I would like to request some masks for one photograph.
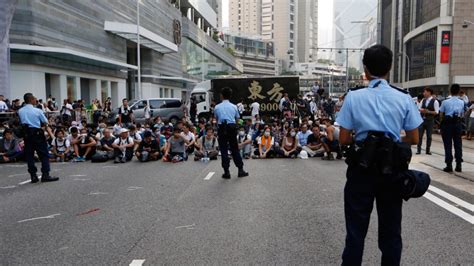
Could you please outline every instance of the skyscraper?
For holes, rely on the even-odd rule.
[[[229,0],[229,27],[231,32],[236,33],[242,33],[245,35],[252,35],[256,36],[261,35],[262,31],[261,23],[262,7],[262,0]]]
[[[300,0],[298,6],[298,41],[297,39],[298,47],[298,62],[311,62],[316,60],[317,50],[313,49],[318,45],[318,0]]]

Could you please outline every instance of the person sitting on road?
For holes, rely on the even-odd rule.
[[[298,145],[298,146],[302,148],[303,147],[307,145],[308,138],[311,134],[311,131],[308,130],[308,125],[306,124],[302,124],[301,129],[301,131],[297,133]]]
[[[112,146],[116,138],[113,136],[110,130],[111,129],[104,129],[103,132],[103,136],[99,143],[100,143],[97,153],[108,156],[107,157],[107,161],[109,159],[113,159],[115,154],[113,146]]]
[[[183,129],[183,133],[185,137],[188,141],[188,144],[184,145],[186,146],[186,156],[193,153],[195,149],[195,136],[191,131],[190,126],[189,124],[184,124]]]
[[[135,125],[130,125],[128,129],[129,129],[129,135],[133,140],[135,145],[134,146],[134,150],[136,150],[141,142],[142,140],[142,138],[140,134],[138,133],[137,128]]]
[[[165,136],[162,134],[161,134],[160,130],[156,130],[154,133],[154,135],[155,139],[159,142],[160,150],[161,154],[164,154],[166,147],[167,140]]]
[[[336,152],[337,154],[337,159],[341,159],[342,157],[341,149],[340,148],[338,139],[335,138],[335,133],[336,129],[333,125],[330,119],[325,119],[321,122],[326,126],[326,135],[321,138],[322,144],[327,156],[322,158],[324,160],[334,160],[334,158],[332,154],[332,152]]]
[[[79,156],[73,146],[80,142],[80,136],[79,131],[77,127],[71,127],[69,130],[70,134],[67,137],[72,148],[72,156],[75,158],[79,157]]]
[[[150,131],[146,131],[144,134],[144,139],[140,143],[137,150],[136,150],[135,154],[138,160],[141,162],[155,161],[161,159],[160,147],[159,143],[155,138],[154,140],[153,135]]]
[[[108,126],[104,123],[100,123],[98,126],[98,130],[95,135],[94,138],[99,146],[100,142],[100,141],[104,136],[103,131],[104,133],[104,131],[107,127]]]
[[[264,130],[263,136],[261,136],[258,140],[258,148],[254,153],[254,159],[260,158],[263,159],[268,158],[266,159],[275,157],[274,144],[274,139],[271,135],[271,128],[267,126],[266,126]]]
[[[237,138],[238,147],[242,158],[249,159],[251,155],[252,149],[252,139],[250,135],[246,133],[244,125],[239,128],[239,132]]]
[[[200,120],[197,129],[197,138],[200,138],[206,135],[206,122],[202,120]]]
[[[306,151],[309,157],[323,156],[324,154],[324,148],[322,144],[320,130],[320,128],[318,124],[312,126],[312,134],[308,136],[307,143],[306,145],[301,148],[305,151]]]
[[[119,137],[121,130],[123,127],[122,123],[121,123],[119,118],[117,118],[116,121],[115,125],[113,127],[113,134],[115,137]]]
[[[281,148],[279,148],[277,152],[281,157],[288,158],[296,158],[299,153],[301,149],[298,145],[298,139],[296,135],[296,130],[293,128],[288,131],[287,135],[283,137]]]
[[[168,126],[170,125],[166,125],[162,127],[162,133],[161,133],[165,138],[167,140],[173,135],[172,131],[172,127]]]
[[[165,125],[160,116],[156,116],[154,119],[153,124],[153,128],[160,130],[165,126],[163,125]]]
[[[23,151],[20,145],[20,140],[16,138],[15,137],[12,130],[8,128],[4,130],[3,135],[3,139],[0,140],[0,163],[4,163],[15,162],[21,160],[23,157]]]
[[[185,144],[189,143],[185,136],[177,126],[173,130],[173,136],[172,136],[168,139],[166,148],[165,153],[163,157],[163,161],[168,162],[172,162],[174,163],[183,161],[186,159],[185,154]]]
[[[74,144],[73,146],[75,151],[78,156],[75,160],[77,162],[83,162],[86,160],[90,160],[90,158],[94,155],[95,151],[96,145],[97,144],[94,138],[88,133],[88,129],[87,128],[83,128],[80,132],[81,132],[78,143]]]
[[[58,129],[55,133],[55,137],[53,141],[52,142],[52,153],[56,162],[63,162],[68,161],[71,157],[72,153],[71,152],[71,145],[69,140],[64,136],[64,132],[62,129]]]
[[[217,160],[218,152],[219,154],[217,137],[215,136],[213,128],[209,126],[206,130],[206,134],[207,135],[200,137],[196,143],[196,148],[194,160],[197,161],[203,158],[208,158],[211,160]]]
[[[120,136],[113,142],[112,146],[114,149],[114,155],[115,159],[114,163],[124,163],[131,160],[133,156],[133,148],[135,144],[134,143],[133,139],[128,135],[129,131],[128,129],[124,128],[120,130]]]

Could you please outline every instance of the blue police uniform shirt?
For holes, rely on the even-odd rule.
[[[43,112],[43,111],[37,108],[30,104],[26,104],[25,106],[20,109],[18,113],[20,118],[21,124],[26,124],[31,128],[41,128],[41,124],[48,124],[48,121]]]
[[[408,94],[405,94],[391,87],[386,80],[380,79],[371,80],[368,88],[351,91],[346,95],[343,105],[336,120],[343,128],[355,131],[355,141],[362,141],[366,139],[369,131],[385,132],[389,136],[396,142],[400,142],[400,133],[402,129],[408,131],[418,128],[423,121],[416,105]]]
[[[451,117],[455,116],[462,117],[464,112],[464,101],[463,101],[457,97],[451,97],[442,102],[441,106],[439,111],[443,113],[444,113],[445,116],[451,116]]]
[[[231,103],[227,100],[223,100],[220,104],[216,105],[214,112],[217,117],[218,121],[217,121],[219,125],[223,123],[226,121],[228,125],[229,124],[235,124],[237,119],[241,118],[240,117],[237,106]]]

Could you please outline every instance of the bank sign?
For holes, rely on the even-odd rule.
[[[441,46],[441,52],[440,59],[440,63],[445,64],[449,63],[450,55],[450,46],[451,40],[450,35],[451,37],[451,32],[449,31],[442,31]]]

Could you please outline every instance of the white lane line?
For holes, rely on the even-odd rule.
[[[109,193],[105,192],[93,192],[89,193],[89,195],[106,195]]]
[[[175,227],[175,229],[184,229],[182,228],[189,229],[194,229],[195,225],[196,224],[190,224],[192,225],[187,225]]]
[[[51,219],[56,218],[54,217],[61,215],[58,213],[56,214],[54,214],[42,217],[37,217],[23,220],[16,222],[18,223],[22,223],[24,222],[37,220],[44,219]]]
[[[117,168],[118,166],[111,165],[109,166],[104,166],[101,168]]]
[[[215,173],[216,172],[209,172],[208,175],[203,179],[206,180],[210,180]]]
[[[442,190],[431,185],[430,185],[428,189],[429,190],[450,201],[470,211],[470,212],[474,212],[474,205],[462,200],[461,199],[450,194]]]
[[[89,178],[85,178],[87,179],[81,178],[76,178],[72,180],[77,181],[87,181],[92,179]]]
[[[70,177],[84,177],[88,175],[78,174],[76,175],[70,175]]]
[[[12,186],[14,185],[10,186],[0,187],[0,189],[9,189],[14,188],[17,186]]]
[[[10,177],[8,178],[19,176],[23,176],[28,174],[26,173],[22,173],[20,174],[15,174],[7,176]]]
[[[29,183],[31,183],[31,180],[27,180],[22,182],[21,182],[17,185],[23,185]]]
[[[142,187],[131,186],[127,188],[127,190],[132,191],[140,189],[143,189],[143,187]]]
[[[139,266],[144,265],[142,264],[146,261],[142,259],[134,259],[136,260],[132,260],[132,262],[128,265],[133,266]]]
[[[465,220],[471,224],[474,224],[474,216],[469,214],[465,212],[460,209],[453,206],[439,198],[428,192],[426,192],[424,196],[426,198],[434,203],[459,217]]]

